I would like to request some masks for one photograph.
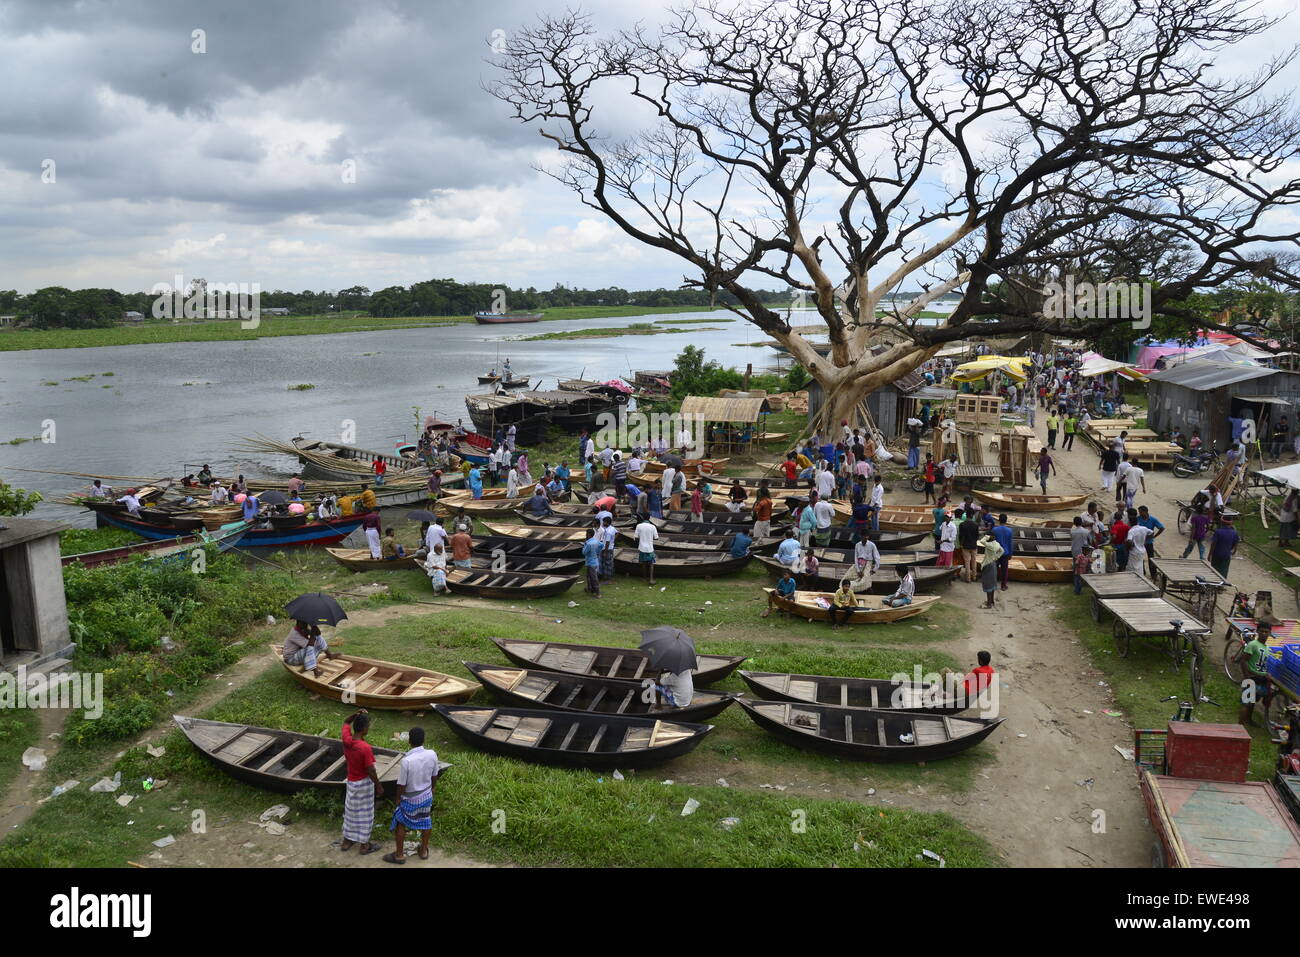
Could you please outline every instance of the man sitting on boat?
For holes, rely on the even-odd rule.
[[[136,495],[137,490],[133,488],[128,490],[125,494],[117,500],[118,503],[126,506],[128,513],[138,518],[140,515],[140,502]]]
[[[777,548],[776,557],[779,562],[787,567],[792,566],[801,553],[801,547],[792,527],[787,529],[785,538]]]
[[[213,480],[213,476],[209,466],[205,463],[197,476],[196,480],[199,485],[207,486],[211,484]]]
[[[213,483],[210,499],[210,505],[223,505],[227,503],[228,499],[228,494],[226,489],[219,480]]]
[[[397,542],[395,536],[395,530],[391,527],[385,530],[381,543],[382,558],[386,560],[394,560],[406,557],[404,547]]]
[[[534,493],[525,505],[525,509],[532,515],[536,517],[540,517],[554,514],[544,490],[539,487],[534,489]]]
[[[768,592],[768,608],[762,613],[762,617],[768,617],[774,606],[774,595],[793,600],[797,589],[797,583],[792,571],[788,567],[777,582],[774,592]],[[785,615],[784,609],[780,609],[783,616]]]
[[[111,497],[111,488],[107,486],[102,485],[101,480],[95,479],[87,496],[98,499],[107,499]]]
[[[901,607],[911,604],[915,593],[915,578],[911,565],[905,565],[900,568],[901,577],[898,589],[885,600],[892,607]]]
[[[286,665],[302,666],[303,670],[318,675],[317,665],[319,657],[333,658],[337,656],[328,650],[328,644],[318,626],[298,620],[284,642],[283,649],[283,659]]]
[[[692,673],[689,669],[678,673],[665,671],[661,673],[656,689],[660,696],[664,705],[671,708],[681,708],[688,707],[693,699],[693,684]]]

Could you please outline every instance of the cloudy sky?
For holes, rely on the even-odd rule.
[[[0,287],[28,291],[48,284],[146,289],[179,273],[225,282],[260,282],[262,289],[335,289],[359,283],[374,289],[436,277],[548,287],[556,283],[637,288],[679,285],[683,270],[673,259],[633,243],[531,167],[555,155],[535,132],[509,119],[506,108],[481,90],[494,73],[486,61],[493,36],[530,22],[541,5],[560,12],[561,0],[174,0],[0,0],[0,229]],[[657,21],[662,0],[585,0],[602,29],[622,27],[637,17]],[[206,53],[191,52],[196,28],[205,32]],[[344,161],[355,163],[355,183],[343,182]],[[43,182],[42,171],[53,160],[53,182]]]

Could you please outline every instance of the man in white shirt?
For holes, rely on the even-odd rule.
[[[834,506],[827,500],[820,497],[812,506],[813,511],[816,522],[816,538],[818,544],[824,547],[830,544],[831,527],[835,512]]]
[[[1135,497],[1139,490],[1145,495],[1144,470],[1135,464],[1131,464],[1125,476],[1125,506],[1130,509],[1133,507]]]
[[[881,556],[877,545],[867,537],[864,531],[859,540],[854,546],[854,556],[855,564],[861,567],[865,566],[870,573],[877,571],[881,564]]]
[[[408,828],[420,832],[419,858],[425,859],[429,857],[428,845],[431,832],[431,810],[436,779],[443,767],[435,751],[424,748],[425,734],[423,727],[414,727],[407,733],[411,748],[401,758],[396,785],[397,806],[392,819],[396,849],[382,858],[386,862],[400,864],[405,862],[405,835]]]
[[[693,446],[693,439],[690,431],[684,424],[677,436],[677,444],[683,456]]]
[[[654,577],[655,553],[654,542],[659,537],[657,527],[646,519],[636,526],[634,533],[637,543],[639,561],[646,570],[648,585],[652,587],[655,583]]]
[[[905,565],[900,568],[900,582],[898,590],[885,600],[892,607],[899,607],[911,604],[915,591],[915,579],[911,565]]]
[[[957,464],[957,457],[955,453],[941,461],[940,468],[943,478],[942,492],[946,496],[951,496],[953,480]]]
[[[883,507],[884,490],[882,477],[877,474],[875,483],[871,494],[870,505],[873,531],[879,532],[879,517],[880,511]]]
[[[821,499],[829,499],[833,497],[836,489],[835,474],[830,470],[829,463],[824,463],[824,467],[817,475],[817,490]]]
[[[689,707],[693,699],[693,678],[690,669],[679,673],[663,672],[660,677],[657,688],[668,707],[677,708]]]
[[[437,519],[430,524],[425,534],[425,546],[428,554],[434,553],[434,546],[438,544],[443,544],[446,549],[448,541],[448,535],[441,523],[441,519]]]
[[[1128,474],[1133,467],[1131,462],[1129,462],[1126,454],[1118,444],[1118,440],[1116,440],[1115,449],[1121,454],[1121,460],[1116,469],[1116,491],[1115,500],[1117,503],[1123,501],[1126,494],[1126,486]]]
[[[1142,577],[1147,577],[1147,564],[1146,543],[1151,531],[1149,527],[1134,523],[1130,528],[1125,541],[1126,551],[1126,565],[1124,570],[1138,573]]]
[[[139,517],[140,511],[140,502],[135,493],[134,489],[127,492],[117,500],[118,503],[125,505],[129,514]]]
[[[957,528],[951,513],[945,513],[943,522],[940,528],[940,532],[938,566],[949,567],[953,565],[956,546]]]
[[[111,498],[111,488],[102,484],[101,480],[95,479],[89,493],[89,497],[99,499],[106,499]]]
[[[214,483],[210,496],[210,504],[215,505],[224,505],[228,500],[227,489],[218,481]]]
[[[674,467],[670,466],[663,471],[661,486],[661,499],[665,504],[668,503],[671,497],[674,483],[678,471]]]

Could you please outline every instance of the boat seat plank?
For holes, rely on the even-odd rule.
[[[306,768],[328,751],[329,745],[323,744],[319,746],[304,759],[287,771],[287,776],[292,777],[297,777]]]
[[[245,766],[254,759],[270,748],[276,742],[277,738],[269,735],[264,737],[257,746],[250,749],[236,760],[230,762],[239,766]]]
[[[549,718],[533,717],[519,719],[511,734],[505,739],[506,743],[528,747],[535,747],[551,726],[552,722]]]
[[[880,708],[879,697],[879,690],[877,686],[873,685],[870,688],[870,699],[872,708]]]
[[[575,721],[571,724],[564,738],[559,747],[559,750],[564,751],[568,749],[573,739],[581,727],[581,722]]]
[[[881,746],[888,746],[890,743],[888,739],[885,722],[883,718],[877,719],[877,732],[878,744]]]
[[[840,687],[840,705],[844,707],[849,706],[849,688],[847,682],[841,682]]]
[[[852,714],[844,714],[844,739],[846,743],[853,743],[854,739],[854,735],[852,718]]]
[[[650,747],[658,747],[667,745],[690,736],[692,732],[683,726],[659,720],[655,722]]]
[[[593,713],[604,698],[607,692],[607,688],[601,688],[593,697],[591,701],[585,710]]]
[[[575,682],[573,686],[559,707],[564,708],[569,707],[577,696],[582,690],[584,686],[581,682]]]
[[[621,748],[622,751],[643,750],[648,749],[651,745],[653,730],[652,726],[646,725],[632,728],[628,730]]]
[[[615,677],[625,658],[625,655],[619,653],[615,658],[605,677]]]
[[[627,708],[632,702],[636,694],[638,689],[632,688],[627,691],[623,699],[617,707],[614,713],[619,714],[624,714]]]
[[[422,675],[415,681],[411,683],[403,693],[403,696],[427,696],[432,694],[451,679],[445,675],[440,676]]]
[[[912,722],[912,732],[916,746],[922,746],[942,743],[951,740],[944,722],[930,718],[921,718]]]
[[[544,676],[535,674],[530,675],[513,689],[514,693],[524,696],[536,701],[542,701],[557,687],[557,681]]]
[[[259,753],[276,741],[275,736],[256,732],[249,732],[236,740],[225,748],[221,755],[222,759],[233,764],[239,764],[253,753]]]
[[[250,730],[246,727],[240,727],[227,737],[221,744],[211,748],[211,753],[215,755]]]
[[[790,678],[787,693],[794,697],[815,702],[818,698],[817,692],[818,687],[816,682],[809,680],[805,680]]]
[[[597,749],[603,738],[608,728],[608,724],[601,724],[589,745],[588,744],[587,753],[594,753]]]
[[[314,781],[324,781],[328,780],[330,776],[338,771],[344,764],[347,758],[341,754],[336,760],[315,776]]]
[[[637,665],[630,677],[635,680],[641,678],[649,662],[649,657],[644,655],[639,657]]]
[[[365,693],[373,695],[392,694],[391,688],[403,678],[403,672],[396,671],[385,679],[372,687]]]

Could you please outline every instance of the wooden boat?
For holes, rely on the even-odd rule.
[[[835,591],[844,578],[857,573],[853,563],[823,562],[819,560],[819,570],[817,575],[796,574],[797,586],[805,590],[824,591]],[[956,566],[922,566],[913,568],[916,591],[922,592],[930,591],[948,584],[953,580],[958,570]],[[869,594],[891,594],[896,591],[901,577],[898,567],[885,565],[882,561],[882,566],[873,577]],[[765,566],[774,577],[782,577],[786,567],[774,558],[766,556],[754,556],[757,560]]]
[[[585,530],[594,526],[595,522],[595,517],[593,513],[580,514],[558,513],[549,515],[537,516],[522,508],[513,513],[524,523],[531,526],[550,528],[581,529]],[[614,524],[624,528],[632,521],[631,516],[615,517]]]
[[[740,698],[739,704],[756,724],[776,737],[798,748],[856,760],[924,762],[955,755],[983,742],[1006,718],[985,719],[919,714],[910,712],[779,701],[748,701]]]
[[[389,710],[425,710],[437,703],[458,704],[470,699],[481,686],[476,682],[414,666],[338,653],[332,658],[318,660],[319,676],[283,661],[283,645],[270,645],[271,654],[300,685],[324,697],[340,701],[346,693],[352,698],[347,703],[358,708]]]
[[[523,667],[581,675],[639,680],[654,672],[648,654],[635,648],[510,639],[490,637],[508,659]],[[706,655],[697,653],[697,667],[691,678],[696,686],[705,686],[725,678],[747,659],[743,656]]]
[[[498,384],[501,388],[508,389],[520,389],[525,388],[529,385],[530,377],[514,377],[516,378],[498,380]]]
[[[540,321],[545,313],[517,313],[505,312],[501,313],[489,312],[478,312],[473,315],[477,324],[503,324],[528,323]]]
[[[692,517],[692,513],[684,510],[670,510],[663,519],[651,520],[656,522],[695,523],[751,526],[755,520],[752,510],[747,509],[737,512],[726,511],[718,512],[702,512],[698,519]],[[773,525],[780,524],[774,521]]]
[[[539,599],[557,595],[571,588],[578,580],[578,576],[545,575],[522,572],[496,572],[489,569],[464,569],[448,568],[446,576],[446,582],[451,592],[485,598],[526,599]]]
[[[681,521],[666,519],[651,518],[650,521],[663,533],[678,535],[701,536],[711,536],[715,535],[729,537],[742,530],[749,534],[752,530],[752,523],[735,522]],[[788,523],[774,522],[770,523],[774,533],[762,541],[775,537],[783,537]]]
[[[848,621],[850,625],[893,622],[920,615],[940,599],[936,596],[915,596],[910,604],[895,608],[886,604],[883,598],[872,595],[857,595],[857,604]],[[793,598],[787,598],[776,593],[775,589],[765,588],[778,608],[811,621],[831,622],[831,609],[823,606],[818,601],[832,602],[833,592],[796,591]]]
[[[241,541],[242,547],[284,547],[332,545],[341,541],[360,526],[363,516],[356,516],[312,521],[299,528],[284,530],[267,527],[250,528]],[[96,513],[97,524],[123,528],[153,540],[171,540],[184,533],[177,526],[161,526],[138,520],[124,514]]]
[[[886,567],[908,564],[915,566],[932,566],[937,562],[938,552],[933,550],[880,550],[881,566]],[[837,564],[852,564],[856,562],[853,548],[837,547],[814,548],[814,554],[819,562]]]
[[[190,741],[217,767],[245,783],[284,793],[294,793],[307,788],[343,791],[347,770],[341,740],[308,734],[175,715],[173,720]],[[386,795],[394,795],[400,760],[405,752],[372,745],[376,763],[375,771]]]
[[[477,500],[470,498],[444,498],[439,499],[435,507],[436,513],[447,516],[455,515],[462,507],[466,514],[475,518],[505,518],[514,517],[518,508],[523,500],[518,498],[486,498]]]
[[[552,502],[551,507],[554,512],[561,515],[580,516],[593,520],[597,510],[594,506],[579,502],[563,503]],[[630,505],[616,504],[611,512],[617,519],[630,518],[632,513]]]
[[[1069,582],[1073,580],[1073,559],[1066,557],[1040,557],[1016,555],[1008,559],[1008,578],[1013,581],[1036,582]]]
[[[736,693],[696,691],[689,707],[652,709],[652,703],[646,701],[646,690],[642,681],[571,674],[465,661],[464,665],[495,698],[515,707],[542,708],[593,714],[606,714],[630,716],[650,715],[656,718],[683,721],[703,721],[718,715],[738,697]]]
[[[693,578],[716,577],[735,573],[743,570],[753,556],[748,554],[737,559],[726,553],[699,554],[691,553],[656,552],[655,578]],[[615,548],[613,558],[614,568],[618,571],[635,575],[644,574],[644,565],[640,564],[636,549],[626,548]]]
[[[929,530],[918,532],[871,532],[868,536],[882,552],[907,550],[925,541],[934,541]],[[851,552],[853,547],[859,540],[859,531],[841,526],[834,526],[831,530],[829,545],[816,547],[845,549]],[[756,545],[754,550],[766,554],[774,553],[779,546],[781,539],[775,536],[765,542]]]
[[[533,541],[576,542],[580,546],[587,537],[585,528],[552,528],[524,525],[515,525],[483,521],[483,525],[493,535],[499,537]]]
[[[483,488],[479,499],[473,499],[471,491],[467,488],[461,488],[450,491],[444,491],[441,495],[439,501],[466,502],[507,499],[507,489],[503,487]],[[531,491],[528,496],[516,496],[512,501],[517,505],[524,503],[531,494]]]
[[[663,550],[718,553],[726,551],[735,532],[728,535],[694,535],[661,533],[655,544],[656,551]],[[633,529],[619,528],[617,534],[619,539],[630,544],[636,544],[636,537]]]
[[[481,375],[476,377],[479,384],[491,384],[500,381],[502,377],[499,375]]]
[[[349,549],[345,548],[325,548],[326,553],[337,562],[352,571],[356,572],[379,571],[391,571],[419,569],[420,565],[414,557],[409,555],[403,558],[385,559],[373,559],[368,548]]]
[[[918,711],[934,714],[955,714],[970,706],[963,695],[945,688],[941,683],[922,685],[909,681],[897,683],[889,679],[809,675],[741,670],[737,672],[757,698],[772,701],[800,702],[893,711]]]
[[[498,536],[486,536],[475,540],[473,548],[476,554],[488,556],[498,551],[506,555],[508,561],[526,558],[530,559],[559,558],[581,555],[582,541],[555,541],[535,540]]]
[[[727,466],[731,459],[688,458],[683,460],[682,472],[688,476],[708,475],[721,473]],[[644,463],[640,474],[650,476],[661,476],[668,466],[664,463],[647,459]]]
[[[694,749],[713,729],[710,725],[666,721],[653,717],[633,717],[510,708],[484,708],[438,705],[435,709],[458,737],[475,747],[491,753],[549,765],[584,768],[640,768],[678,757]]]
[[[1088,501],[1091,493],[1085,493],[1071,496],[1030,494],[1026,493],[995,492],[972,490],[972,495],[980,501],[999,508],[1032,512],[1045,512],[1069,510],[1081,507]]]
[[[465,403],[474,427],[479,434],[490,436],[496,434],[497,429],[508,430],[512,424],[516,427],[516,443],[526,446],[533,445],[545,439],[551,420],[549,406],[531,401],[526,396],[486,394],[466,396]]]
[[[212,535],[204,531],[195,534],[169,539],[148,540],[119,547],[63,556],[60,564],[65,567],[77,561],[87,568],[117,563],[141,555],[150,561],[188,560],[195,548],[214,543],[220,552],[225,552],[239,544],[249,529],[245,523],[238,521]]]

